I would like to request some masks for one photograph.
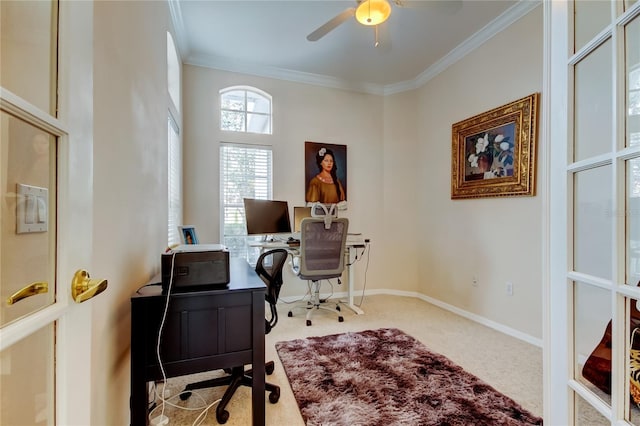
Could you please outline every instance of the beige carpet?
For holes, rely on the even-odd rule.
[[[366,297],[362,305],[365,315],[358,315],[343,307],[344,322],[339,323],[336,316],[329,312],[317,311],[313,318],[313,326],[305,327],[305,317],[301,313],[292,318],[287,317],[289,306],[285,304],[279,307],[280,318],[277,326],[267,337],[266,349],[267,359],[276,361],[275,373],[266,379],[282,387],[280,401],[276,404],[269,404],[266,393],[266,425],[305,425],[275,349],[275,342],[300,338],[379,328],[395,327],[418,339],[432,350],[443,355],[513,399],[535,415],[542,416],[542,349],[536,347],[456,315],[418,299],[406,297],[379,295]],[[250,388],[241,388],[234,396],[228,407],[230,415],[227,425],[251,425]],[[169,425],[191,425],[201,411],[190,412],[166,406],[164,414],[170,418]],[[178,393],[186,383],[209,378],[216,374],[203,374],[168,379],[167,388],[172,395]],[[224,388],[197,391],[206,403],[211,403],[222,395]],[[196,408],[205,404],[195,395],[183,404],[176,396],[169,401]],[[203,425],[216,425],[215,409],[211,409]],[[152,416],[158,415],[161,409],[157,409]]]

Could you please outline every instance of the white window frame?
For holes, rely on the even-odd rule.
[[[181,240],[178,227],[183,224],[182,193],[182,148],[179,128],[171,113],[168,116],[168,214],[168,246],[179,244]]]
[[[175,112],[179,112],[181,103],[181,68],[180,59],[173,37],[170,32],[167,31],[167,68],[168,90],[170,102],[172,103]]]
[[[181,65],[180,56],[171,33],[167,30],[167,81],[168,115],[167,140],[167,216],[168,220],[167,225],[167,245],[172,246],[181,242],[178,226],[183,225],[183,210],[182,199],[183,195],[182,184],[182,141],[180,129],[181,117],[180,113],[181,95]]]

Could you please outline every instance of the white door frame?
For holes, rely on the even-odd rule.
[[[546,181],[543,220],[544,237],[543,246],[543,400],[545,424],[573,424],[569,417],[570,395],[568,386],[569,358],[569,335],[568,296],[566,279],[567,267],[567,185],[566,168],[567,164],[568,122],[568,68],[566,64],[568,51],[568,24],[569,2],[544,1],[543,5],[544,25],[544,61],[543,74],[542,119],[544,123],[542,127],[543,166],[542,175],[548,177]]]
[[[59,9],[59,118],[67,127],[69,131],[67,140],[60,146],[59,187],[60,206],[65,207],[59,212],[58,251],[59,282],[62,292],[67,298],[69,308],[58,324],[57,365],[57,425],[91,425],[91,371],[92,301],[76,304],[70,300],[70,284],[73,273],[80,268],[92,271],[93,222],[93,2],[61,1]]]

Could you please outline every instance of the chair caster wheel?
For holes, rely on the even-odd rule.
[[[267,375],[271,375],[274,371],[275,366],[273,365],[266,365],[265,367],[265,371]]]
[[[292,311],[289,311],[288,313],[288,317],[293,317],[293,315]]]
[[[306,324],[307,326],[311,326],[312,324],[311,320],[306,320]]]
[[[216,415],[216,420],[219,422],[217,423],[223,424],[227,422],[229,418],[229,412],[225,410],[223,410],[219,412],[217,410]]]
[[[279,400],[280,394],[280,390],[278,389],[276,389],[269,394],[269,399],[270,403],[274,404],[278,402]]]
[[[185,389],[184,391],[180,393],[179,397],[182,401],[186,401],[192,394],[192,392]]]
[[[338,319],[339,322],[343,322],[344,320],[345,319],[341,316],[339,316]]]

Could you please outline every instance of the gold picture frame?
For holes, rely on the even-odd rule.
[[[452,128],[452,154],[451,199],[515,196],[535,196],[536,147],[539,94],[535,93],[528,96],[454,124]]]

